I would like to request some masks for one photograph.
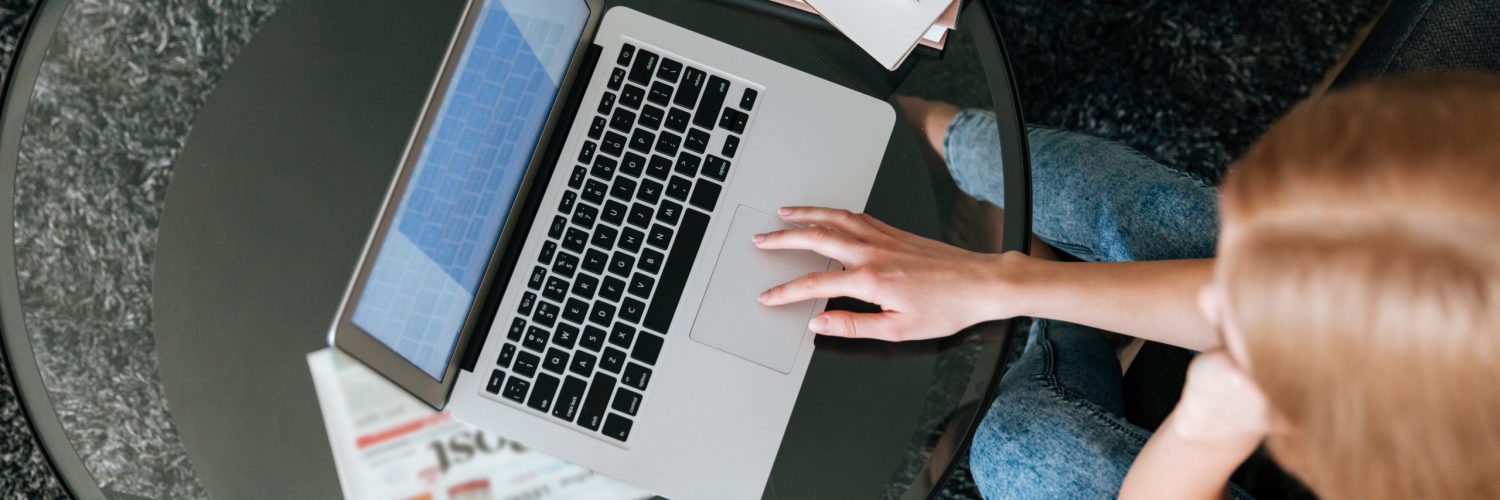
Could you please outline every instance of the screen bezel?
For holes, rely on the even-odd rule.
[[[456,378],[464,347],[468,345],[486,303],[486,294],[504,292],[492,289],[497,273],[497,266],[512,238],[519,220],[535,215],[524,210],[528,198],[559,122],[566,110],[564,104],[575,81],[603,13],[602,0],[575,0],[586,4],[588,15],[535,147],[531,155],[477,292],[465,318],[442,377],[438,380],[353,323],[352,317],[385,237],[390,227],[435,119],[481,10],[489,0],[471,0],[465,8],[459,27],[449,45],[438,77],[430,90],[417,126],[410,137],[400,165],[386,195],[377,220],[360,258],[355,275],[340,304],[329,343],[350,355],[435,409],[444,408]]]

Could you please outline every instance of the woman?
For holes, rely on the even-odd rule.
[[[971,468],[987,497],[1088,498],[1116,495],[1134,498],[1243,496],[1227,482],[1232,471],[1264,441],[1278,462],[1324,498],[1500,498],[1500,392],[1488,387],[1500,379],[1500,78],[1466,73],[1407,77],[1331,93],[1298,106],[1253,146],[1225,181],[1219,260],[1062,263],[1011,253],[996,255],[973,253],[910,235],[861,214],[807,207],[782,210],[784,219],[809,227],[756,236],[760,248],[812,250],[843,262],[845,271],[809,275],[763,293],[762,303],[776,305],[823,297],[849,296],[882,305],[882,314],[825,311],[809,327],[820,334],[900,340],[936,337],[987,320],[1023,315],[1039,317],[1027,350],[1006,377],[971,449]],[[1172,177],[1122,147],[1052,131],[1032,130],[1038,237],[1083,258],[1098,260],[1180,257],[1203,251],[1200,235],[1173,232],[1196,227],[1213,239],[1213,226],[1185,219],[1180,209],[1212,209],[1213,189],[1190,179]],[[1198,350],[1181,402],[1154,436],[1120,419],[1119,366],[1098,328]],[[996,187],[963,163],[964,150],[964,116],[938,106],[917,106],[916,120],[947,121],[943,151],[960,187],[984,199]]]

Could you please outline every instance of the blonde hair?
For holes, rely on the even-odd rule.
[[[1227,319],[1243,335],[1251,372],[1281,420],[1266,443],[1276,460],[1323,498],[1500,498],[1500,255],[1500,78],[1464,72],[1404,77],[1341,91],[1299,105],[1250,149],[1227,178],[1223,192],[1225,235],[1219,273],[1228,295]]]

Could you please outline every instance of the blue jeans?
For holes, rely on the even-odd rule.
[[[976,483],[987,498],[1115,498],[1126,473],[1151,433],[1124,420],[1120,367],[1113,347],[1098,330],[1064,322],[1038,319],[1034,324],[1023,356],[1002,379],[1000,391],[981,424],[970,449],[970,467]],[[1079,258],[1092,261],[1124,261],[1213,257],[1218,231],[1215,188],[1203,180],[1165,166],[1124,145],[1090,136],[1041,127],[1029,127],[1033,200],[1033,231],[1040,239]],[[952,121],[943,140],[949,169],[957,185],[970,196],[1003,206],[1003,177],[1000,170],[997,124],[992,113],[966,109]],[[1249,498],[1236,487],[1234,497]]]

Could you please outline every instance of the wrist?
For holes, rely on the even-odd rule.
[[[1033,288],[1036,281],[1033,277],[1041,274],[1034,269],[1041,261],[1020,252],[1011,251],[1000,254],[986,254],[982,269],[978,270],[982,278],[982,290],[971,297],[976,303],[972,310],[983,311],[983,321],[1003,319],[1021,316],[1032,316],[1036,310],[1034,306],[1035,292]]]

